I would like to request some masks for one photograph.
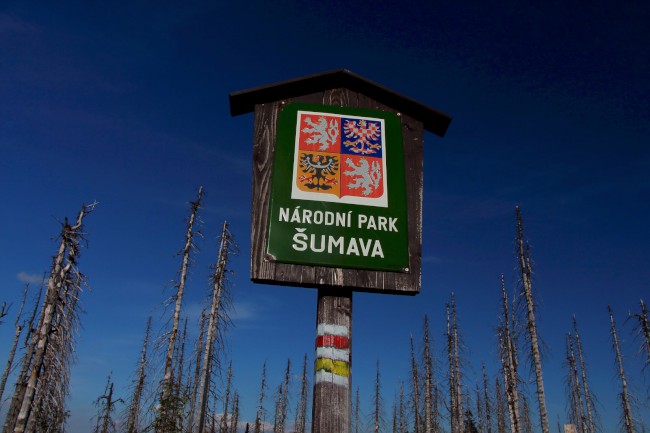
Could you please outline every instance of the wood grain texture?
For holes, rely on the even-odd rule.
[[[424,132],[423,123],[400,113],[405,156],[406,194],[409,239],[409,272],[397,272],[360,270],[318,266],[294,265],[270,261],[266,256],[266,242],[268,227],[269,201],[275,138],[277,134],[277,120],[284,103],[296,102],[369,109],[398,112],[364,95],[341,87],[288,100],[255,105],[255,114],[253,164],[253,191],[251,241],[251,278],[254,282],[306,287],[347,288],[370,292],[414,295],[419,293],[421,285],[422,198],[423,138]]]
[[[318,289],[317,320],[316,327],[320,324],[342,326],[348,328],[349,351],[350,349],[348,386],[343,386],[332,383],[314,381],[312,413],[312,433],[348,433],[350,428],[352,376],[352,290],[346,290]]]

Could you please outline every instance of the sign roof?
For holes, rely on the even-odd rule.
[[[423,123],[424,129],[429,131],[441,137],[445,135],[451,120],[450,116],[391,90],[345,69],[341,69],[312,75],[232,93],[229,95],[231,116],[235,116],[252,112],[256,104],[268,103],[301,96],[336,88],[344,88],[364,94],[381,103],[410,116]]]

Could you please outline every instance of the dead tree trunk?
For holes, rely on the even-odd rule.
[[[419,406],[420,398],[419,369],[416,360],[414,350],[413,338],[412,335],[410,339],[411,359],[411,364],[412,390],[412,400],[414,420],[414,433],[420,433],[420,425],[421,423]]]
[[[21,304],[17,315],[14,324],[15,332],[14,337],[7,362],[2,378],[0,381],[0,401],[1,403],[7,379],[13,365],[15,354],[21,333],[24,325],[21,321],[21,317],[22,313],[25,303],[29,285],[26,283]]]
[[[621,381],[621,387],[622,387],[620,395],[623,417],[622,417],[626,433],[635,433],[635,429],[634,420],[632,415],[631,400],[628,390],[627,382],[622,360],[616,328],[612,310],[610,306],[608,306],[611,328],[611,332],[618,371],[618,375]]]
[[[373,432],[378,433],[383,429],[382,427],[384,423],[383,412],[383,403],[381,395],[381,378],[380,374],[379,361],[377,361],[375,387],[373,399]]]
[[[527,330],[530,343],[531,356],[533,361],[536,380],[538,403],[542,433],[549,433],[549,425],[547,412],[541,359],[535,315],[534,301],[531,277],[532,269],[531,271],[530,260],[524,239],[523,225],[519,207],[516,207],[517,229],[517,237],[518,255],[521,272],[521,278],[527,309]]]
[[[353,428],[354,433],[359,433],[360,429],[360,407],[359,409],[360,402],[360,398],[359,389],[357,386],[356,394],[354,410],[354,430]]]
[[[450,417],[450,427],[451,433],[460,433],[459,417],[458,397],[456,383],[456,372],[454,360],[454,341],[451,321],[450,306],[448,303],[446,307],[447,327],[446,337],[447,341],[448,369],[449,391],[450,401],[449,405]]]
[[[212,372],[212,368],[215,361],[215,343],[220,331],[219,324],[224,323],[227,319],[221,308],[222,299],[226,288],[225,279],[226,268],[228,261],[228,256],[230,248],[231,237],[228,231],[228,223],[224,222],[220,239],[219,255],[212,278],[213,287],[211,305],[206,338],[205,347],[203,351],[203,357],[200,384],[200,392],[197,405],[198,415],[198,420],[196,429],[196,433],[202,433],[205,423],[210,387],[210,379]]]
[[[232,382],[232,359],[229,364],[225,395],[224,398],[224,405],[220,428],[220,433],[228,433],[228,415],[230,408],[229,403],[230,405],[230,397]]]
[[[506,405],[503,393],[500,382],[497,376],[495,383],[496,410],[497,414],[497,433],[506,433]]]
[[[509,309],[509,304],[505,286],[504,276],[502,273],[501,278],[503,317],[503,322],[499,330],[501,358],[502,368],[504,376],[505,392],[508,404],[509,411],[510,427],[512,433],[521,433],[521,423],[519,411],[519,399],[518,384],[519,380],[518,373],[518,365],[516,343],[513,337],[511,327],[512,319]]]
[[[399,433],[407,433],[407,426],[405,406],[404,386],[403,382],[400,382],[399,397],[398,413],[397,432]]]
[[[306,425],[307,408],[308,398],[308,385],[309,387],[307,372],[307,356],[305,353],[304,357],[302,374],[301,379],[301,385],[300,398],[296,409],[295,420],[295,433],[305,433]]]
[[[486,372],[485,363],[483,363],[482,366],[483,380],[484,402],[485,406],[486,432],[488,433],[492,433],[491,407],[489,394],[488,389],[488,380]]]
[[[460,341],[457,320],[457,313],[454,293],[452,291],[451,298],[452,330],[453,366],[454,370],[456,403],[457,413],[457,430],[459,433],[463,433],[465,429],[463,405],[463,395],[461,371],[460,348]]]
[[[477,410],[476,414],[477,420],[476,424],[478,433],[485,433],[484,428],[485,422],[483,410],[483,405],[479,385],[477,384],[475,389],[476,401],[476,410]]]
[[[568,376],[570,401],[572,420],[577,427],[579,433],[588,433],[587,419],[584,409],[581,381],[578,371],[577,362],[575,356],[574,347],[575,343],[572,335],[568,332],[567,337],[567,362],[569,369],[569,374]]]
[[[278,428],[276,433],[284,433],[285,431],[286,421],[288,409],[288,399],[291,375],[290,371],[291,365],[290,359],[288,359],[285,374],[285,379],[282,393],[280,397],[280,407]]]
[[[425,371],[424,406],[425,415],[424,432],[427,433],[433,433],[433,416],[432,407],[434,379],[433,358],[431,354],[429,332],[428,316],[426,314],[424,318],[423,331],[424,359],[423,359]]]
[[[41,303],[41,299],[45,285],[45,277],[43,283],[40,287],[39,293],[34,303],[34,307],[28,325],[28,330],[24,342],[25,348],[25,352],[22,359],[22,365],[21,370],[17,376],[14,388],[14,393],[11,400],[10,406],[7,412],[3,429],[3,433],[12,432],[18,412],[24,396],[26,388],[26,381],[27,373],[31,365],[31,361],[34,353],[36,341],[34,334],[38,326],[34,327],[34,323]],[[44,310],[41,310],[41,314],[38,323],[42,322]]]
[[[173,397],[173,391],[174,385],[172,378],[174,370],[173,365],[173,360],[176,347],[176,341],[179,331],[182,301],[190,263],[190,257],[194,244],[194,237],[196,233],[194,226],[197,219],[198,211],[202,204],[202,196],[203,192],[202,187],[199,187],[197,200],[190,203],[191,209],[185,236],[185,242],[182,254],[180,273],[179,280],[176,286],[175,303],[173,314],[172,325],[166,351],[164,374],[161,386],[160,408],[155,425],[156,432],[163,433],[176,429],[176,420],[174,416],[175,409],[178,403]]]
[[[138,371],[133,394],[129,405],[127,409],[126,432],[129,433],[137,433],[140,431],[139,422],[142,398],[145,386],[147,363],[147,353],[150,336],[151,324],[152,319],[149,315],[147,322],[146,330],[142,348],[140,360],[138,364]]]
[[[258,408],[255,421],[254,429],[254,433],[260,433],[263,431],[264,417],[264,403],[265,393],[267,388],[266,381],[266,361],[263,365],[262,375]]]
[[[239,394],[235,391],[233,395],[233,402],[232,413],[230,421],[230,427],[227,433],[237,433],[238,429],[239,413]]]
[[[198,396],[199,384],[201,369],[202,351],[204,344],[205,329],[207,324],[207,316],[205,306],[201,313],[199,336],[196,343],[196,356],[194,372],[191,389],[190,402],[188,414],[188,422],[186,432],[191,433],[194,431],[194,423],[196,412],[196,405]]]
[[[575,316],[573,318],[573,324],[575,335],[575,342],[578,352],[581,375],[585,401],[585,407],[587,415],[588,433],[596,433],[595,414],[596,409],[595,408],[588,382],[582,346],[577,326],[577,322]]]
[[[93,433],[113,433],[115,430],[115,424],[112,418],[112,412],[113,414],[115,404],[122,401],[121,399],[113,400],[113,391],[114,385],[109,375],[104,394],[97,399],[95,403],[99,407],[99,412],[97,418],[97,423]]]
[[[78,277],[76,270],[76,260],[79,254],[80,243],[83,239],[82,225],[84,217],[93,210],[95,204],[83,206],[77,217],[75,225],[69,225],[66,218],[61,235],[61,242],[51,270],[46,292],[46,299],[43,307],[42,318],[35,336],[33,357],[29,369],[30,370],[19,407],[21,407],[15,419],[8,419],[4,426],[7,432],[13,431],[19,433],[26,431],[28,421],[34,405],[37,390],[48,356],[53,356],[49,347],[53,328],[57,321],[61,322],[61,318],[56,314],[61,312],[61,301],[66,300],[66,290],[70,293],[78,293],[78,285],[82,284]],[[71,360],[58,358],[62,362],[68,362]],[[30,359],[25,358],[25,362],[29,363]]]
[[[641,353],[645,353],[644,368],[650,368],[650,323],[647,312],[647,308],[643,300],[640,300],[641,314],[635,314],[634,316],[637,320],[637,332],[642,335],[643,341],[641,348]]]

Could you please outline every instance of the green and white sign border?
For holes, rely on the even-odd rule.
[[[408,226],[402,129],[400,117],[395,113],[376,110],[298,103],[289,103],[284,105],[278,115],[276,140],[272,173],[266,251],[267,260],[291,264],[399,272],[409,272]],[[384,158],[388,203],[383,207],[334,201],[292,198],[294,172],[295,168],[298,112],[311,112],[381,120],[383,128]]]

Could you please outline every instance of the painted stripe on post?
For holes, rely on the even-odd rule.
[[[316,350],[316,358],[327,358],[342,361],[349,362],[349,350],[343,350],[330,347],[318,347]]]
[[[315,375],[315,379],[316,383],[332,383],[339,386],[348,387],[349,381],[348,377],[339,376],[326,371],[317,371]]]
[[[333,373],[333,374],[346,377],[349,376],[349,366],[348,362],[336,360],[325,358],[318,358],[316,361],[316,371],[322,370]]]
[[[339,335],[318,335],[316,341],[316,347],[334,347],[340,349],[349,349],[349,341],[348,337]]]
[[[326,335],[332,335],[343,336],[348,337],[348,328],[342,325],[324,324],[317,324],[317,336]]]

